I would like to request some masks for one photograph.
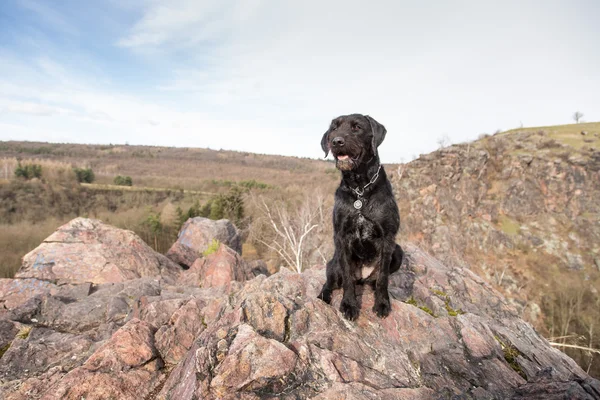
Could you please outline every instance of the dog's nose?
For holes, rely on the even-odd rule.
[[[341,137],[335,137],[332,142],[332,145],[336,147],[339,147],[343,146],[345,142],[343,138]]]

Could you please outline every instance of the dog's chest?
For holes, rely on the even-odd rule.
[[[379,253],[381,238],[378,234],[378,230],[376,224],[363,215],[358,215],[348,219],[345,225],[344,236],[344,241],[352,260],[354,260],[355,269],[362,269],[362,265],[369,266],[375,262]],[[369,275],[372,271],[365,270],[364,274]],[[355,272],[362,277],[363,272]]]
[[[376,268],[375,263],[371,263],[373,264],[362,264],[358,266],[355,270],[354,276],[356,280],[365,280],[371,276],[375,270]]]
[[[354,237],[359,240],[364,242],[365,241],[370,241],[373,239],[375,230],[375,223],[368,219],[362,214],[358,214],[355,218],[353,226],[354,230]]]
[[[377,276],[381,238],[378,232],[377,224],[360,213],[355,220],[354,231],[354,242],[352,248],[354,258],[357,262],[354,268],[354,275],[355,279],[364,281],[372,279]]]

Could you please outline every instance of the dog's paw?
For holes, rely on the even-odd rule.
[[[389,301],[390,300],[386,301],[376,301],[375,304],[372,309],[375,314],[381,318],[385,318],[390,314],[391,310],[391,305]]]
[[[331,303],[331,299],[332,293],[330,290],[325,289],[324,288],[318,296],[318,298],[325,302],[325,303],[329,304]]]
[[[350,321],[353,321],[357,319],[359,314],[360,309],[359,308],[357,304],[348,302],[343,300],[342,301],[340,306],[340,310],[343,314],[346,319]]]

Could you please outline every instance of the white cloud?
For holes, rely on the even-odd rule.
[[[595,66],[600,62],[589,30],[595,22],[583,18],[568,5],[504,3],[496,5],[463,1],[438,3],[435,8],[410,2],[378,2],[367,5],[361,1],[304,2],[175,0],[168,2],[144,0],[139,17],[115,44],[117,49],[147,66],[145,86],[132,88],[120,80],[120,64],[100,78],[86,68],[67,67],[70,54],[37,54],[13,56],[0,50],[0,104],[15,103],[7,113],[52,113],[50,118],[19,121],[32,129],[48,127],[75,135],[78,141],[117,141],[135,143],[206,146],[261,152],[320,157],[319,139],[333,116],[354,112],[369,113],[389,129],[380,153],[385,162],[398,161],[434,149],[438,138],[446,134],[455,142],[477,138],[477,134],[524,125],[568,123],[574,110],[585,112],[587,120],[598,120],[600,82]],[[127,10],[135,9],[133,3],[119,4]]]
[[[8,101],[0,99],[0,112],[10,113],[25,114],[36,116],[49,116],[57,114],[68,114],[69,110],[63,108],[51,106],[45,104],[17,101]]]
[[[188,46],[214,37],[228,28],[226,21],[222,21],[221,17],[229,11],[230,1],[208,1],[186,0],[178,0],[167,2],[154,2],[148,4],[141,19],[135,24],[129,34],[118,42],[119,45],[126,47],[158,46],[162,45],[177,46]]]

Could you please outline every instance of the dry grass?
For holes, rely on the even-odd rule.
[[[239,181],[253,179],[271,186],[284,187],[295,184],[307,187],[318,179],[335,182],[340,175],[324,173],[333,167],[332,163],[320,160],[229,151],[217,151],[193,148],[176,148],[145,146],[114,146],[42,143],[36,142],[0,142],[0,156],[10,157],[33,158],[37,160],[52,160],[80,167],[91,167],[96,175],[96,184],[112,184],[115,175],[131,176],[135,186],[196,190],[211,192],[225,190],[212,182],[222,180]],[[7,177],[13,176],[10,171]]]
[[[562,125],[524,128],[520,128],[507,131],[500,134],[502,136],[509,135],[533,133],[537,134],[543,132],[543,135],[548,137],[561,144],[569,146],[575,149],[579,150],[585,147],[600,147],[600,122],[585,123]],[[581,132],[586,132],[586,135],[582,135]]]
[[[39,223],[33,224],[29,222],[21,222],[14,224],[0,224],[0,278],[7,278],[13,277],[21,264],[21,258],[36,247],[59,226],[67,222],[70,218],[64,218],[60,219],[54,218],[50,218]]]
[[[14,178],[15,171],[19,163],[22,165],[37,164],[41,165],[42,169],[42,179],[51,182],[59,182],[64,183],[71,182],[76,182],[76,178],[71,163],[55,160],[32,158],[24,158],[19,160],[15,157],[6,157],[4,158],[0,158],[0,176],[4,181],[8,181]]]

